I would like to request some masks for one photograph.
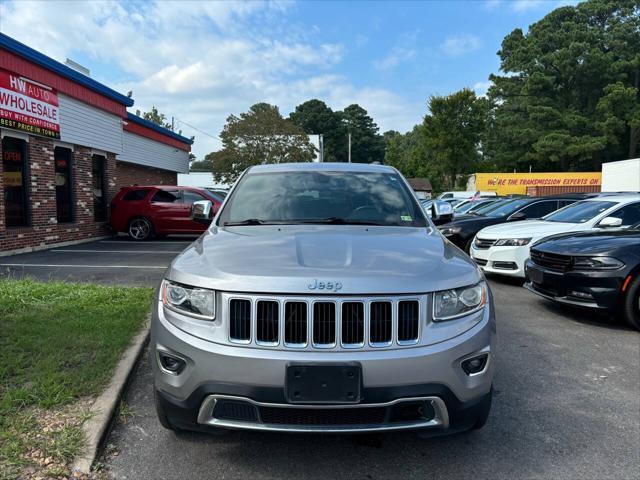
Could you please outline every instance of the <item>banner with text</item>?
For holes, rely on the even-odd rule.
[[[0,69],[0,127],[18,130],[26,133],[60,139],[60,130],[57,92],[53,89],[37,84],[9,71]]]
[[[551,186],[558,187],[572,187],[601,186],[601,172],[546,172],[544,173],[475,173],[475,186],[472,190],[489,191],[495,191],[498,195],[517,194],[527,194],[527,187]]]

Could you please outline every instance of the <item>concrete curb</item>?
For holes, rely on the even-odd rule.
[[[86,444],[82,452],[75,459],[71,471],[89,475],[93,463],[97,455],[100,444],[108,429],[130,375],[148,340],[150,329],[150,319],[148,318],[140,332],[134,338],[130,346],[125,350],[105,391],[98,397],[90,408],[90,418],[83,424],[83,428],[86,440]]]

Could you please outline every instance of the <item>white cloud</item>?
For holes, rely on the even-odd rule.
[[[399,47],[395,47],[390,51],[388,55],[381,59],[374,62],[375,67],[380,70],[388,70],[393,68],[399,65],[404,62],[413,59],[417,52],[413,49],[408,49]]]
[[[285,16],[291,4],[284,2],[183,2],[159,1],[143,3],[109,0],[85,2],[0,2],[0,30],[58,60],[83,56],[98,81],[106,81],[100,73],[111,69],[108,85],[120,92],[133,90],[134,110],[149,110],[153,105],[170,117],[175,117],[185,136],[195,135],[194,153],[199,157],[221,146],[215,138],[222,129],[228,114],[245,112],[255,102],[265,101],[279,105],[284,115],[309,98],[320,98],[337,110],[355,102],[367,109],[382,129],[407,130],[421,118],[421,112],[397,95],[387,90],[370,86],[355,86],[346,77],[333,74],[332,69],[343,59],[344,47],[339,44],[314,41],[317,35],[291,24]],[[202,132],[195,131],[185,124],[192,125]]]
[[[478,96],[485,96],[489,88],[492,84],[489,80],[484,82],[477,82],[473,85],[473,89]]]
[[[521,13],[542,8],[545,7],[551,10],[561,6],[578,4],[579,0],[557,0],[553,1],[549,0],[485,0],[485,7],[489,10],[495,10],[503,6],[507,6],[510,11],[517,13]]]
[[[374,61],[374,67],[379,70],[389,70],[394,68],[403,63],[413,59],[417,53],[416,47],[418,39],[419,30],[415,30],[406,32],[400,35],[396,41],[393,47],[386,56],[378,60]]]
[[[443,53],[450,56],[460,56],[476,50],[480,47],[480,40],[477,36],[470,34],[459,34],[457,35],[448,36],[440,47]]]

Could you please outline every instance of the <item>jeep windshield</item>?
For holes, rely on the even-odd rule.
[[[234,190],[220,215],[219,226],[264,225],[326,224],[337,225],[370,225],[424,227],[427,223],[419,206],[399,174],[374,172],[291,171],[287,172],[274,172],[248,173],[243,176]]]

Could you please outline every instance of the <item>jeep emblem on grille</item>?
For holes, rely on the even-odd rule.
[[[317,279],[313,279],[307,286],[309,290],[323,290],[336,292],[342,289],[343,286],[341,282],[337,281],[321,281]]]

